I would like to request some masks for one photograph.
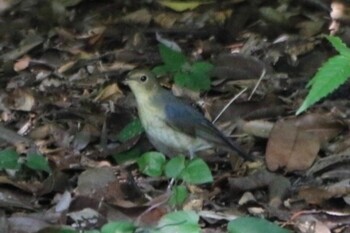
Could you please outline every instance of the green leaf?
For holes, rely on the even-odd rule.
[[[194,86],[193,90],[203,91],[211,89],[210,88],[211,82],[210,78],[210,74],[213,68],[213,65],[207,62],[197,62],[193,64],[192,68],[192,72],[194,77],[192,78],[194,82]]]
[[[193,211],[179,211],[175,212],[172,212],[162,217],[158,224],[159,232],[158,230],[159,233],[180,232],[193,233],[197,233],[201,232],[201,230],[198,224],[199,218],[199,216]]]
[[[3,169],[19,169],[19,161],[18,163],[19,156],[18,154],[15,150],[11,149],[6,149],[1,151],[0,152],[0,170]]]
[[[188,197],[188,191],[186,187],[182,185],[178,186],[174,186],[172,190],[171,196],[169,200],[169,204],[171,205],[178,206],[182,205],[186,200]]]
[[[85,230],[84,233],[102,233],[100,231],[95,229],[96,230]]]
[[[160,65],[162,66],[157,66],[152,69],[152,71],[155,75],[156,73],[156,76],[161,76],[166,75],[169,71],[170,73],[170,68],[166,65]]]
[[[117,137],[119,141],[124,142],[125,142],[134,137],[144,132],[144,128],[142,126],[140,119],[137,118],[124,127],[118,135]]]
[[[156,152],[146,152],[137,160],[140,170],[145,174],[151,176],[161,176],[163,169],[164,166],[166,161],[165,157],[162,153]]]
[[[214,181],[210,170],[208,166],[202,159],[198,158],[195,159],[191,161],[190,161],[181,174],[181,178],[185,181],[191,184],[201,184],[210,182]]]
[[[102,233],[135,233],[133,232],[137,229],[136,228],[132,223],[128,222],[117,221],[119,222],[114,222],[108,223],[102,227],[101,232]]]
[[[214,66],[210,63],[206,62],[197,62],[192,65],[192,72],[196,73],[209,74],[212,70]]]
[[[49,166],[49,164],[46,158],[42,155],[33,153],[34,154],[28,154],[26,160],[25,165],[30,168],[37,171],[45,171],[49,173],[51,172],[51,170]]]
[[[117,162],[115,163],[121,164],[127,161],[134,160],[140,157],[141,153],[141,149],[137,146],[129,150],[116,154],[112,155],[113,159]]]
[[[42,228],[42,229],[36,232],[37,233],[78,233],[78,231],[76,231],[73,229],[67,226],[58,227],[50,226],[48,227]]]
[[[174,1],[164,0],[160,0],[159,3],[173,10],[178,12],[182,12],[188,10],[192,10],[203,4],[204,4],[208,3],[204,1],[183,1]]]
[[[266,220],[258,218],[252,217],[243,217],[235,219],[229,222],[228,227],[228,232],[231,233],[267,233],[265,232],[272,233],[291,233],[291,231],[282,228]]]
[[[62,229],[57,232],[58,233],[78,233],[78,231],[67,229]],[[49,232],[44,232],[47,233]]]
[[[350,58],[346,57],[342,55],[337,55],[337,56],[330,58],[319,70],[310,82],[311,88],[306,98],[302,104],[297,111],[297,115],[304,111],[314,104],[322,98],[326,96],[332,92],[347,80],[350,76]]]
[[[180,70],[183,64],[187,62],[187,60],[184,54],[180,52],[175,51],[162,44],[160,44],[159,47],[160,54],[168,72],[174,72]]]
[[[205,62],[197,62],[192,65],[192,66],[189,72],[179,72],[175,74],[174,80],[177,85],[196,91],[205,91],[210,89],[210,87],[211,83],[209,74],[213,67],[213,65],[209,63]]]
[[[181,173],[185,167],[185,157],[183,156],[177,156],[175,157],[174,157],[166,163],[165,168],[165,175],[169,178],[177,178]]]
[[[350,59],[350,50],[342,41],[339,37],[331,36],[326,36],[327,39],[332,45],[341,55],[345,56]]]
[[[182,87],[184,87],[190,89],[191,89],[192,83],[191,78],[193,77],[189,74],[191,73],[180,72],[177,72],[174,77],[174,82],[178,85]]]

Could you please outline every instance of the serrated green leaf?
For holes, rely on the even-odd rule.
[[[228,232],[231,233],[267,233],[265,232],[272,233],[291,233],[291,231],[282,228],[264,219],[257,218],[253,217],[241,217],[236,219],[229,222],[228,227]]]
[[[160,44],[159,47],[160,54],[165,65],[169,72],[174,72],[180,70],[183,64],[185,64],[187,61],[185,55],[180,52],[175,51],[162,44]]]
[[[174,1],[162,0],[158,0],[159,3],[173,10],[178,12],[182,12],[188,10],[192,10],[203,4],[205,4],[208,2],[200,1]]]
[[[19,166],[18,158],[19,160],[19,155],[15,150],[11,149],[7,149],[0,151],[0,170],[3,169],[18,169],[20,165]]]
[[[50,226],[48,227],[42,228],[42,229],[36,232],[37,233],[78,233],[78,231],[76,231],[70,227],[66,226],[58,227]],[[87,231],[86,233],[88,233]]]
[[[183,156],[177,156],[175,157],[174,157],[167,162],[165,166],[165,175],[169,178],[177,178],[181,173],[185,167],[185,157]]]
[[[135,137],[143,132],[144,132],[144,128],[142,126],[140,119],[137,118],[124,127],[118,135],[117,137],[119,141],[124,142],[134,137]]]
[[[180,176],[183,180],[191,184],[201,184],[210,182],[214,181],[210,170],[207,164],[202,159],[198,158],[195,159],[191,161],[190,161],[183,171]]]
[[[205,91],[210,89],[210,84],[211,84],[209,76],[207,76],[197,73],[177,73],[174,78],[175,83],[180,86],[187,88],[194,91]]]
[[[174,80],[177,85],[196,91],[205,91],[210,89],[210,87],[211,83],[209,74],[213,67],[213,65],[209,63],[205,62],[196,62],[191,66],[189,71],[187,72],[177,72],[175,75]]]
[[[157,75],[155,76],[161,76],[166,75],[169,71],[170,73],[170,68],[166,65],[160,65],[162,66],[157,66],[154,68],[152,70],[153,73]]]
[[[161,233],[178,232],[194,233],[198,233],[200,232],[200,228],[198,224],[199,218],[199,216],[193,211],[179,211],[175,212],[172,212],[163,216],[161,220],[159,221],[158,226],[159,230],[157,232]]]
[[[314,77],[310,82],[311,88],[306,98],[298,110],[296,114],[299,114],[307,109],[318,101],[322,98],[325,97],[332,92],[347,80],[350,76],[350,70],[349,66],[350,64],[350,59],[342,55],[338,55],[329,59],[319,70]]]
[[[140,147],[137,146],[127,151],[122,152],[117,154],[112,155],[113,159],[117,162],[115,163],[121,164],[127,161],[134,160],[135,160],[141,156],[141,151]]]
[[[45,171],[49,173],[51,172],[51,170],[49,166],[49,164],[47,160],[43,155],[37,154],[28,154],[26,160],[25,165],[30,168],[37,171]]]
[[[142,155],[137,161],[138,164],[141,171],[142,172],[147,175],[152,176],[159,176],[162,174],[164,165],[165,165],[166,160],[165,156],[161,153],[153,151],[149,152],[147,152]]]
[[[132,223],[128,222],[118,221],[119,222],[114,222],[108,223],[102,227],[101,232],[102,233],[134,233],[134,232],[136,228]]]
[[[190,86],[191,88],[191,77],[189,73],[181,72],[177,72],[174,76],[174,82],[178,85],[182,87],[183,87],[191,89]]]
[[[214,66],[210,63],[206,62],[197,62],[192,65],[192,72],[197,73],[201,73],[206,74],[208,75],[212,70]]]
[[[327,39],[332,45],[341,55],[345,56],[350,59],[350,50],[342,41],[339,37],[333,36],[326,36]]]
[[[179,206],[183,204],[186,200],[188,196],[188,191],[186,187],[182,185],[178,185],[180,186],[174,186],[172,190],[170,200],[169,198],[169,203],[170,205]]]

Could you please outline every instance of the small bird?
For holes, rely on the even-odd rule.
[[[241,149],[224,135],[207,119],[199,112],[176,97],[169,91],[161,87],[157,81],[155,76],[151,71],[145,70],[135,70],[128,73],[125,83],[129,86],[136,98],[139,117],[147,135],[152,145],[159,151],[168,156],[176,155],[180,153],[189,154],[192,159],[195,155],[195,152],[211,148],[215,146],[224,148],[235,151],[243,158],[251,161],[254,159]]]

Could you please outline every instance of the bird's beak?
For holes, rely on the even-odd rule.
[[[130,80],[125,79],[121,82],[125,85],[128,85],[129,81]]]
[[[129,76],[126,76],[122,82],[124,85],[128,85],[131,80],[130,80]]]

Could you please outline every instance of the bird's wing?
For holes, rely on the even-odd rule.
[[[185,133],[193,137],[198,137],[203,139],[211,143],[222,146],[227,147],[233,150],[238,152],[241,156],[249,160],[253,159],[248,155],[236,145],[232,142],[224,135],[208,120],[200,113],[191,107],[177,100],[178,101],[168,102],[165,106],[165,120],[168,125],[173,128],[177,130]]]
[[[201,122],[206,119],[199,113],[189,106],[181,102],[173,101],[166,103],[164,110],[165,112],[165,120],[168,125],[173,128],[177,130],[185,133],[193,137],[198,136],[197,134],[198,128],[201,123]]]

